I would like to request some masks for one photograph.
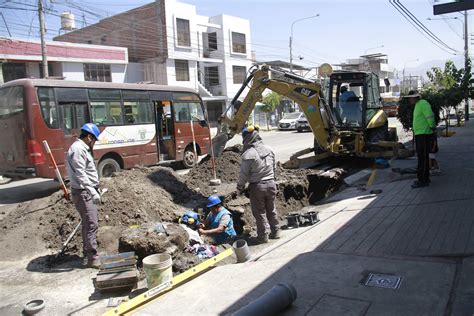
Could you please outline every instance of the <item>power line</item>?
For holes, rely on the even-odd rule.
[[[422,35],[426,38],[432,43],[439,48],[448,53],[451,54],[455,55],[454,53],[449,51],[435,41],[418,26],[416,22],[412,20],[409,16],[404,13],[402,9],[397,6],[395,0],[389,0],[389,2],[406,20]]]

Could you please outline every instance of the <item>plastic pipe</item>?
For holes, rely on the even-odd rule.
[[[289,306],[297,297],[297,293],[294,287],[289,284],[279,283],[264,294],[258,298],[247,305],[243,307],[231,315],[238,316],[246,316],[250,315],[267,316],[277,315]]]
[[[249,248],[246,241],[241,239],[236,241],[232,245],[237,258],[237,263],[242,263],[247,261],[250,260],[251,256]]]

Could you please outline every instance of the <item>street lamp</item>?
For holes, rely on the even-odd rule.
[[[402,81],[402,89],[401,93],[404,90],[405,86],[405,69],[407,64],[411,62],[419,61],[419,59],[411,59],[413,60],[409,60],[404,63],[402,75],[403,76]],[[410,81],[411,83],[411,80]]]
[[[382,45],[380,46],[369,48],[364,51],[364,55],[366,55],[366,53],[370,50],[381,48],[385,47],[383,46],[385,45]]]
[[[465,67],[464,70],[467,71],[468,65],[469,56],[468,47],[468,18],[467,11],[464,11],[464,21],[463,21],[457,17],[450,17],[437,19],[431,18],[427,18],[427,20],[431,21],[442,20],[446,20],[448,19],[460,21],[463,25],[464,50]],[[465,98],[465,120],[468,121],[469,119],[469,105],[468,94],[466,91]]]
[[[292,47],[293,31],[293,27],[295,23],[300,21],[308,19],[313,18],[319,17],[319,14],[315,14],[317,15],[309,16],[304,18],[298,19],[292,22],[291,28],[291,32],[289,40],[290,58],[290,72],[293,72],[293,66],[292,62],[293,58],[292,53]]]

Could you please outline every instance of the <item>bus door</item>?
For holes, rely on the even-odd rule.
[[[157,144],[159,156],[159,161],[166,160],[173,160],[176,158],[175,151],[175,139],[173,129],[173,123],[171,107],[171,100],[164,100],[162,101],[154,101],[155,113],[155,120],[157,135]]]
[[[184,165],[189,168],[193,166],[196,162],[198,158],[194,156],[193,139],[195,140],[197,153],[202,155],[207,153],[207,148],[209,144],[209,127],[204,117],[204,109],[201,100],[197,94],[186,92],[177,92],[173,94],[173,108],[175,120],[175,129],[177,160],[182,160]]]
[[[88,108],[87,93],[86,89],[74,88],[56,88],[56,92],[59,111],[59,119],[60,127],[63,131],[64,135],[63,150],[63,155],[65,154],[70,146],[80,135],[80,128],[86,123],[90,121]],[[64,155],[63,157],[60,161],[64,161]]]

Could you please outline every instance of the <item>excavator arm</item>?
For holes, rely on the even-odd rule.
[[[335,133],[334,118],[331,111],[324,102],[321,93],[321,85],[305,78],[291,73],[270,69],[266,64],[259,67],[255,65],[250,74],[232,101],[231,105],[221,117],[221,127],[226,125],[226,128],[222,128],[213,140],[215,154],[219,156],[222,152],[227,141],[242,130],[251,114],[257,102],[262,100],[262,95],[265,89],[269,89],[296,102],[306,117],[313,133],[315,138],[315,143],[319,146],[322,151],[327,151],[328,147],[331,142],[331,135]],[[249,90],[241,105],[238,104],[238,98],[240,95],[250,83]],[[293,82],[270,78],[270,73],[276,74],[292,80]],[[230,118],[227,116],[227,112],[232,106],[237,109],[236,113]]]

